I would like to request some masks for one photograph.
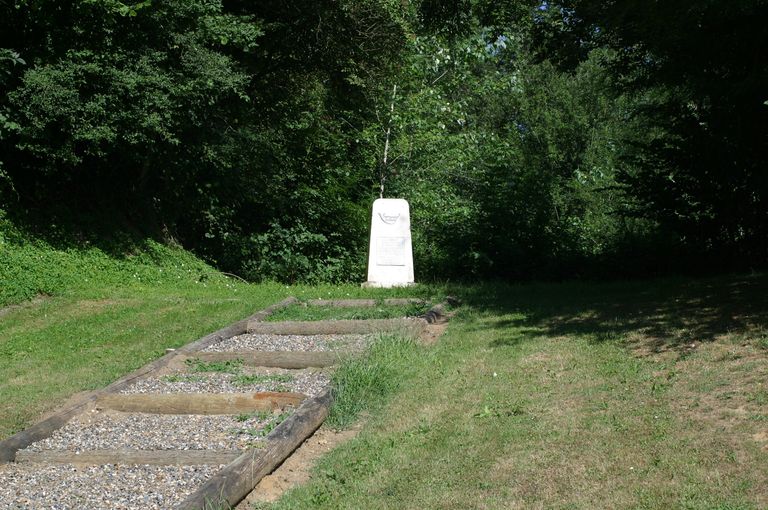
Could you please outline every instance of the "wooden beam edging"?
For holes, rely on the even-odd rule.
[[[73,418],[86,410],[103,394],[114,393],[166,366],[174,358],[178,355],[202,349],[217,341],[223,340],[246,332],[248,325],[262,320],[278,309],[288,306],[298,301],[295,297],[289,297],[260,311],[249,317],[201,338],[165,355],[154,361],[121,378],[102,389],[87,394],[67,407],[56,412],[47,418],[11,436],[0,442],[0,464],[4,463],[13,462],[17,451],[25,448],[33,443],[49,437],[53,432],[65,425]]]
[[[319,335],[368,334],[392,331],[403,331],[411,333],[420,331],[426,324],[425,319],[415,318],[401,318],[397,319],[341,320],[306,321],[262,322],[248,322],[248,333],[283,335]]]
[[[230,464],[223,468],[184,501],[175,507],[175,510],[193,510],[227,508],[233,507],[249,494],[262,478],[270,473],[278,466],[319,427],[328,415],[332,399],[330,387],[319,395],[305,401],[297,411],[277,427],[267,436],[265,448],[248,450]]]
[[[218,362],[232,360],[241,360],[245,366],[272,367],[288,369],[302,369],[312,367],[322,368],[338,364],[341,360],[357,354],[353,351],[230,351],[226,352],[198,352],[185,358],[189,360],[198,360],[206,362]]]
[[[74,417],[88,409],[95,399],[95,395],[89,395],[81,401],[58,412],[46,419],[0,442],[0,463],[6,463],[13,462],[17,451],[25,448],[33,443],[48,437],[56,430],[64,426]]]
[[[50,450],[36,451],[22,450],[16,453],[16,462],[21,463],[92,465],[119,464],[124,465],[182,466],[187,465],[225,465],[230,463],[243,453],[239,450],[142,450],[120,449],[108,449],[106,450],[89,450],[78,452],[63,450]]]

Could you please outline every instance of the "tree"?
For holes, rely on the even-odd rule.
[[[548,3],[549,14],[560,19],[560,30],[551,36],[542,58],[556,52],[564,65],[573,65],[574,59],[568,57],[595,45],[613,47],[618,57],[612,66],[618,89],[634,98],[632,130],[627,130],[621,144],[625,166],[620,178],[638,201],[634,213],[660,222],[662,227],[675,233],[681,243],[700,259],[703,253],[740,264],[764,264],[768,255],[768,179],[763,169],[768,151],[768,108],[764,107],[768,88],[768,56],[756,49],[767,45],[768,2],[757,0],[739,2],[679,0],[671,2],[572,0]],[[557,43],[564,51],[553,50]]]

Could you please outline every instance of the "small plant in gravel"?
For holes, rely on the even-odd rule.
[[[287,411],[279,414],[271,421],[264,426],[260,431],[261,433],[261,437],[265,437],[273,430],[278,426],[290,416],[291,416],[292,412]]]
[[[252,419],[257,419],[260,421],[265,421],[273,414],[269,411],[255,411],[250,413],[243,413],[235,416],[235,420],[239,422],[245,422]]]
[[[283,412],[275,416],[261,428],[253,428],[251,427],[238,430],[237,433],[248,435],[257,438],[264,438],[273,430],[292,414],[292,412]]]
[[[244,361],[241,359],[207,362],[196,358],[186,360],[185,362],[189,370],[194,373],[199,372],[208,372],[229,373],[236,374],[240,372]]]
[[[289,383],[293,381],[294,377],[288,374],[270,374],[266,375],[262,374],[238,374],[232,378],[232,384],[239,386],[247,386],[259,384],[274,383]]]
[[[161,377],[164,382],[173,383],[196,382],[201,382],[205,380],[205,378],[201,376],[186,374],[172,374]]]

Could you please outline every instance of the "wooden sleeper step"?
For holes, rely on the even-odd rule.
[[[184,393],[164,394],[107,394],[100,397],[96,402],[97,408],[126,412],[168,414],[213,415],[236,414],[257,411],[281,409],[289,406],[296,407],[306,399],[306,395],[298,393],[282,392],[259,392],[253,393],[206,394],[188,394]]]
[[[172,465],[225,465],[230,463],[243,453],[239,450],[147,450],[111,449],[76,452],[64,450],[53,450],[35,451],[21,450],[16,453],[15,462],[22,463],[66,464],[85,465],[104,465],[108,464],[165,466]]]

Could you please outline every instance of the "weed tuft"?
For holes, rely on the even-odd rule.
[[[276,428],[284,421],[294,413],[287,411],[276,415],[262,427],[254,428],[256,427],[250,427],[238,430],[237,433],[247,435],[256,438],[264,438]],[[255,416],[240,415],[235,418],[239,421],[244,422],[254,417]],[[261,417],[257,416],[260,421],[264,421]],[[246,419],[239,419],[244,417]]]
[[[186,374],[171,374],[162,377],[161,380],[170,383],[198,382],[204,381],[206,379],[202,376]]]
[[[239,374],[242,368],[243,360],[241,359],[207,362],[196,358],[194,359],[187,359],[185,363],[190,371],[194,373],[205,372],[213,372],[224,373]]]
[[[361,412],[380,406],[388,396],[400,388],[405,376],[411,372],[417,358],[422,355],[421,350],[412,339],[396,335],[383,335],[378,340],[373,342],[368,352],[362,356],[345,360],[332,376],[332,382],[335,398],[328,420],[331,426],[341,429],[352,423]]]
[[[265,421],[273,414],[269,411],[255,411],[250,413],[245,413],[239,414],[235,416],[235,420],[239,422],[245,422],[252,419],[256,419],[260,421]]]
[[[232,378],[232,384],[239,386],[247,386],[259,384],[276,383],[289,383],[293,382],[294,378],[291,374],[273,374],[269,375],[255,374],[238,374]],[[282,389],[282,385],[278,384]]]

